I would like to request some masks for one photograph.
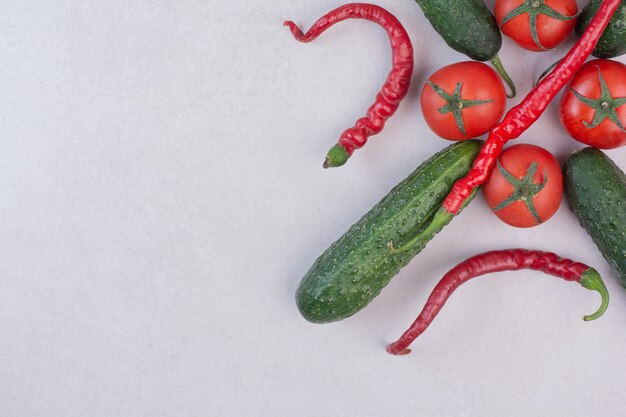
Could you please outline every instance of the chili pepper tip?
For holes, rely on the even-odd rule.
[[[338,144],[336,144],[328,151],[327,155],[323,164],[323,168],[329,168],[342,166],[346,163],[350,156],[344,147]]]
[[[396,344],[397,342],[393,343],[391,343],[387,346],[386,351],[390,354],[391,354],[395,356],[402,356],[410,354],[413,351],[409,348],[406,348],[398,352],[396,348]]]
[[[601,298],[601,305],[595,313],[583,316],[583,321],[589,321],[594,320],[603,315],[608,307],[609,301],[609,293],[599,273],[594,268],[590,268],[584,272],[581,277],[580,283],[584,288],[600,292]]]
[[[305,40],[305,36],[299,27],[292,21],[284,21],[283,26],[289,27],[290,30],[292,34],[298,41],[303,42],[307,42],[309,41]]]

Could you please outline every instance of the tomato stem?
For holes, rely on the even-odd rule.
[[[453,115],[457,128],[463,136],[467,137],[462,111],[464,109],[489,103],[494,102],[494,100],[471,100],[462,98],[462,93],[463,83],[460,82],[456,84],[454,91],[451,95],[438,85],[427,79],[426,83],[447,103],[438,109],[439,113],[443,115],[450,113]]]
[[[518,201],[523,202],[528,210],[536,220],[537,224],[541,224],[542,220],[537,211],[534,205],[534,197],[544,188],[548,181],[547,168],[543,174],[543,180],[541,184],[535,183],[534,178],[539,165],[535,162],[530,165],[523,177],[519,179],[500,164],[500,160],[496,160],[498,170],[502,176],[513,188],[513,192],[506,198],[491,209],[495,212],[503,209]]]
[[[536,46],[542,50],[549,50],[543,46],[539,39],[537,28],[537,19],[539,15],[545,15],[555,20],[564,21],[575,19],[579,14],[575,14],[570,16],[561,14],[549,6],[545,4],[545,0],[527,0],[518,6],[505,15],[500,24],[500,28],[513,19],[523,14],[528,14],[531,37]]]
[[[617,113],[617,109],[626,103],[626,97],[613,97],[599,67],[597,67],[599,81],[601,88],[601,93],[599,98],[590,98],[582,95],[572,88],[570,88],[570,92],[581,102],[587,106],[595,110],[591,123],[583,120],[582,123],[585,127],[591,129],[596,127],[606,119],[610,120],[618,126],[622,131],[626,131],[626,130],[622,124]]]

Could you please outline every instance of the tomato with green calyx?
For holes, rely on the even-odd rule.
[[[458,141],[474,138],[488,132],[500,119],[504,112],[506,104],[506,94],[504,86],[499,76],[491,67],[479,62],[468,61],[452,64],[441,68],[428,78],[421,94],[421,107],[426,122],[433,132],[445,139]]]
[[[512,226],[525,228],[538,225],[546,221],[555,214],[560,205],[563,191],[563,185],[561,169],[557,160],[550,152],[538,146],[527,144],[518,144],[505,149],[498,158],[497,163],[490,176],[483,186],[483,194],[488,205],[500,220]]]
[[[578,8],[575,0],[496,0],[494,11],[496,21],[504,34],[508,36],[524,49],[537,52],[549,50],[561,44],[570,34],[574,28],[576,21]]]
[[[564,94],[560,103],[559,112],[561,124],[570,135],[579,142],[602,149],[611,149],[626,145],[626,65],[616,61],[598,59],[586,63],[576,74]]]

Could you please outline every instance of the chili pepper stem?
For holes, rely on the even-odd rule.
[[[445,209],[445,207],[441,207],[433,214],[432,221],[415,236],[399,247],[394,246],[393,241],[389,241],[387,244],[388,249],[393,253],[402,253],[419,243],[427,241],[433,236],[443,229],[446,225],[450,223],[456,214],[450,212]],[[469,203],[478,191],[478,186],[472,190],[468,199],[463,202],[460,210],[464,209]]]
[[[498,73],[508,86],[512,94],[507,94],[507,98],[512,98],[516,96],[516,86],[504,67],[497,53],[490,61]]]
[[[535,87],[555,68],[561,61],[563,59],[559,59],[548,67],[546,70],[544,70],[535,83],[534,86]]]
[[[344,165],[347,161],[349,159],[350,155],[344,147],[336,143],[328,152],[323,164],[323,168],[327,168],[338,167]]]
[[[583,321],[591,321],[596,319],[604,313],[608,307],[609,301],[609,293],[598,271],[593,268],[590,268],[582,274],[580,284],[585,288],[591,290],[598,291],[601,297],[601,305],[595,313],[583,316]]]
[[[398,247],[395,247],[392,241],[387,242],[387,246],[392,253],[401,253],[407,251],[417,243],[426,239],[431,235],[438,233],[441,230],[453,219],[454,215],[448,212],[444,208],[439,208],[434,214],[432,222],[429,223],[428,226],[407,242]]]

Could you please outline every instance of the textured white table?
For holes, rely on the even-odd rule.
[[[623,386],[626,379],[626,292],[564,203],[554,218],[537,229],[511,229],[490,214],[481,196],[393,280],[375,301],[356,316],[335,324],[313,325],[300,318],[292,297],[301,277],[323,250],[424,159],[448,144],[429,131],[419,110],[419,91],[425,77],[443,65],[468,59],[444,46],[412,0],[379,0],[407,26],[417,53],[412,91],[383,131],[341,169],[322,170],[322,158],[341,132],[363,114],[388,73],[390,53],[385,32],[367,21],[344,22],[306,46],[295,41],[281,22],[289,18],[306,27],[340,1],[133,1],[83,2],[60,0],[55,2],[9,1],[0,6],[0,411],[1,417],[169,416],[486,416],[617,417],[626,414]],[[511,273],[476,280],[461,288],[406,358],[386,355],[384,345],[399,335],[416,315],[436,281],[451,266],[476,252],[513,246],[551,250],[596,266],[604,276],[612,296],[609,312],[597,322],[585,323],[579,318],[598,307],[598,295],[536,272]],[[509,107],[520,101],[536,76],[574,42],[542,55],[523,52],[506,38],[501,55],[520,91]],[[561,130],[553,104],[541,120],[516,142],[538,144],[552,151],[562,163],[578,145]],[[626,168],[626,148],[608,153],[622,168]]]

